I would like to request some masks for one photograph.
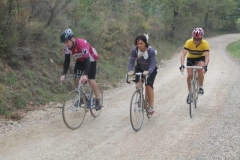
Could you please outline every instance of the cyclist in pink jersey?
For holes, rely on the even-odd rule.
[[[78,74],[82,75],[81,81],[84,83],[88,81],[90,85],[93,90],[96,97],[96,110],[100,110],[102,106],[99,93],[99,89],[98,85],[95,80],[96,72],[96,62],[98,58],[98,55],[95,49],[84,39],[78,38],[74,38],[74,34],[70,28],[69,28],[62,32],[62,33],[60,37],[60,42],[64,44],[64,48],[65,56],[63,74],[62,72],[61,80],[63,81],[65,80],[65,76],[68,70],[70,63],[70,55],[72,55],[76,60],[75,66],[74,69],[74,74],[76,75]],[[78,79],[75,75],[74,81],[74,84],[76,88],[78,85]]]

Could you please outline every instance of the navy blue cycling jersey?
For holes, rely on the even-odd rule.
[[[151,46],[149,46],[147,50],[145,52],[141,52],[137,47],[135,47],[132,49],[130,58],[128,66],[128,71],[133,71],[134,65],[136,60],[138,66],[139,66],[145,70],[150,72],[148,73],[151,74],[154,70],[156,67],[157,62],[156,59],[156,53],[155,49]]]

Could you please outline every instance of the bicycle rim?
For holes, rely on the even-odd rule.
[[[102,107],[100,110],[96,111],[95,106],[95,101],[96,101],[93,91],[90,96],[90,101],[91,105],[90,103],[91,107],[90,110],[91,114],[94,118],[98,117],[100,115]],[[99,87],[99,94],[101,103],[103,106],[103,93],[101,89]]]
[[[142,98],[140,90],[136,90],[133,94],[131,99],[130,110],[130,119],[131,125],[133,129],[133,130],[138,131],[139,131],[142,126],[144,118],[144,109],[143,98]]]
[[[76,90],[69,92],[65,97],[63,105],[62,112],[63,120],[65,124],[68,128],[73,129],[73,130],[79,128],[83,121],[85,117],[86,111],[86,102],[83,95],[81,93],[79,96],[79,92]]]

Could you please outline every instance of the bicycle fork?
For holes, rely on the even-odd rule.
[[[139,96],[135,97],[138,98],[134,101],[137,102],[134,104],[136,104],[134,108],[134,111],[141,111],[144,106],[143,102],[144,104],[144,98],[142,92],[142,88],[139,88],[137,92],[138,92]]]

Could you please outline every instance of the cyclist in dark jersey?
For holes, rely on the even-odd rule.
[[[65,29],[67,30],[63,31],[60,37],[60,42],[64,44],[64,48],[65,56],[63,74],[62,72],[61,80],[63,81],[65,80],[65,76],[68,70],[70,63],[70,55],[72,55],[76,60],[76,61],[74,69],[74,75],[78,74],[82,75],[81,79],[82,83],[84,83],[88,81],[90,85],[93,90],[96,97],[96,110],[97,110],[101,109],[102,105],[100,100],[99,89],[98,85],[95,80],[96,72],[96,62],[98,58],[98,55],[96,51],[85,39],[75,38],[73,33],[71,29]],[[78,84],[78,79],[76,76],[74,79],[74,84],[77,88]]]
[[[153,86],[155,78],[157,74],[157,68],[156,63],[157,65],[156,58],[156,51],[153,47],[148,44],[148,35],[140,35],[136,37],[135,42],[135,47],[132,49],[130,58],[128,66],[128,75],[133,75],[134,73],[134,65],[136,61],[137,65],[135,67],[135,72],[142,72],[144,76],[148,76],[146,86],[146,94],[148,98],[148,102],[149,106],[147,109],[147,114],[152,115],[153,113],[153,105],[154,97]]]

